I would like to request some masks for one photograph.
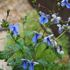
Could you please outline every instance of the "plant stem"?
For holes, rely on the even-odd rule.
[[[64,35],[66,31],[63,32],[63,33],[59,35],[56,39],[57,40]]]
[[[44,27],[41,23],[40,25],[41,27],[44,31],[44,33],[45,31],[47,35],[47,31],[45,27],[45,25]]]

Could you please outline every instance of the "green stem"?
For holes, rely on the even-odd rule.
[[[56,39],[57,40],[64,35],[66,31],[63,32],[63,33],[59,35]]]

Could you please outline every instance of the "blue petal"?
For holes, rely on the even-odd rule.
[[[28,66],[28,64],[27,60],[23,60],[22,65],[23,69],[26,70]]]
[[[41,15],[39,19],[39,22],[42,24],[48,23],[48,17],[44,15]]]
[[[61,2],[61,6],[65,6],[67,2],[66,0],[62,0]]]
[[[32,39],[33,42],[36,43],[37,43],[37,39],[35,35]]]
[[[49,37],[45,37],[43,41],[44,43],[45,41],[48,45],[49,47],[51,44],[51,42]]]
[[[41,35],[37,33],[35,33],[34,37],[32,39],[33,42],[36,43],[37,43],[37,41]]]
[[[67,2],[68,4],[68,0],[64,0]]]
[[[34,64],[35,63],[31,62],[29,64],[29,70],[34,70]]]
[[[9,24],[9,28],[11,32],[12,31],[14,36],[20,35],[19,34],[19,25],[17,24]]]
[[[67,3],[66,6],[68,8],[70,8],[70,3]]]
[[[14,24],[15,30],[17,32],[19,32],[19,25],[18,24]]]
[[[19,25],[18,24],[14,24],[13,31],[13,32],[15,36],[19,35]]]
[[[13,31],[13,24],[9,24],[9,27],[10,31]]]
[[[61,21],[55,18],[53,21],[53,23],[57,24]]]
[[[13,35],[15,36],[19,35],[19,33],[15,31],[13,31]]]
[[[50,47],[51,43],[51,42],[49,38],[47,38],[47,43]]]
[[[63,29],[61,28],[60,29],[59,27],[58,32],[60,35],[63,31]]]
[[[63,2],[61,4],[62,8],[63,7],[67,4]]]
[[[68,3],[68,0],[62,0],[61,2],[61,6],[67,6],[65,7],[70,8],[70,3]]]

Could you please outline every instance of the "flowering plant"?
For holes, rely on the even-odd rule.
[[[70,17],[68,17],[68,20],[64,22],[63,23],[62,19],[58,13],[56,12],[47,14],[42,11],[35,11],[34,9],[34,11],[30,13],[26,16],[24,17],[26,18],[22,18],[22,23],[24,24],[20,24],[16,23],[15,24],[11,23],[12,24],[6,23],[9,25],[5,27],[9,28],[8,29],[9,35],[7,37],[8,41],[6,47],[6,49],[0,54],[4,56],[1,58],[3,58],[9,63],[7,64],[13,67],[13,70],[48,70],[46,69],[51,70],[51,69],[55,70],[53,69],[60,70],[67,70],[67,68],[66,68],[69,65],[67,64],[65,64],[64,58],[66,57],[67,58],[66,56],[70,57],[70,50],[69,52],[70,46]],[[66,7],[66,8],[70,9],[70,2],[69,4],[68,0],[63,0],[61,1],[60,2],[60,6],[64,7],[65,5]],[[58,30],[55,33],[55,35],[53,29],[52,30],[51,26],[54,26],[55,30]],[[23,26],[23,30],[22,28]],[[67,65],[67,66],[65,66],[65,65]],[[69,70],[69,67],[68,68]]]

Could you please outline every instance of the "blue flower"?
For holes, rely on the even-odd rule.
[[[52,14],[52,16],[51,23],[52,21],[55,25],[56,24],[60,23],[61,17],[57,16],[57,13],[56,13]]]
[[[41,36],[41,34],[37,33],[35,33],[34,37],[32,39],[33,42],[36,43],[37,43],[38,40]]]
[[[63,26],[62,28],[61,24],[57,24],[58,28],[58,32],[60,35],[63,31]]]
[[[49,47],[51,45],[51,41],[49,37],[45,37],[43,40],[43,42],[47,43]]]
[[[60,23],[60,19],[57,18],[59,17],[55,18],[53,22],[56,24]]]
[[[49,19],[48,21],[49,16],[42,12],[41,11],[39,20],[40,24],[43,24],[48,23]]]
[[[27,70],[28,67],[30,68],[28,70],[34,70],[34,66],[40,63],[36,62],[34,62],[26,59],[22,59],[22,66],[24,70]]]
[[[67,6],[65,7],[70,8],[70,2],[69,4],[68,0],[62,0],[61,2],[61,6]]]
[[[32,62],[29,62],[29,70],[34,70],[34,62],[30,61]]]
[[[15,36],[19,35],[19,25],[17,24],[9,24],[9,28],[10,30],[13,34]]]
[[[22,62],[22,66],[24,70],[26,70],[28,66],[28,61],[27,60],[23,60]]]
[[[47,37],[44,37],[43,42],[47,43],[49,47],[51,44],[52,46],[52,40],[51,42],[52,39],[50,38],[54,36],[54,34],[50,34],[52,35],[48,35]]]
[[[60,22],[56,17],[53,21],[53,23],[58,24]]]

